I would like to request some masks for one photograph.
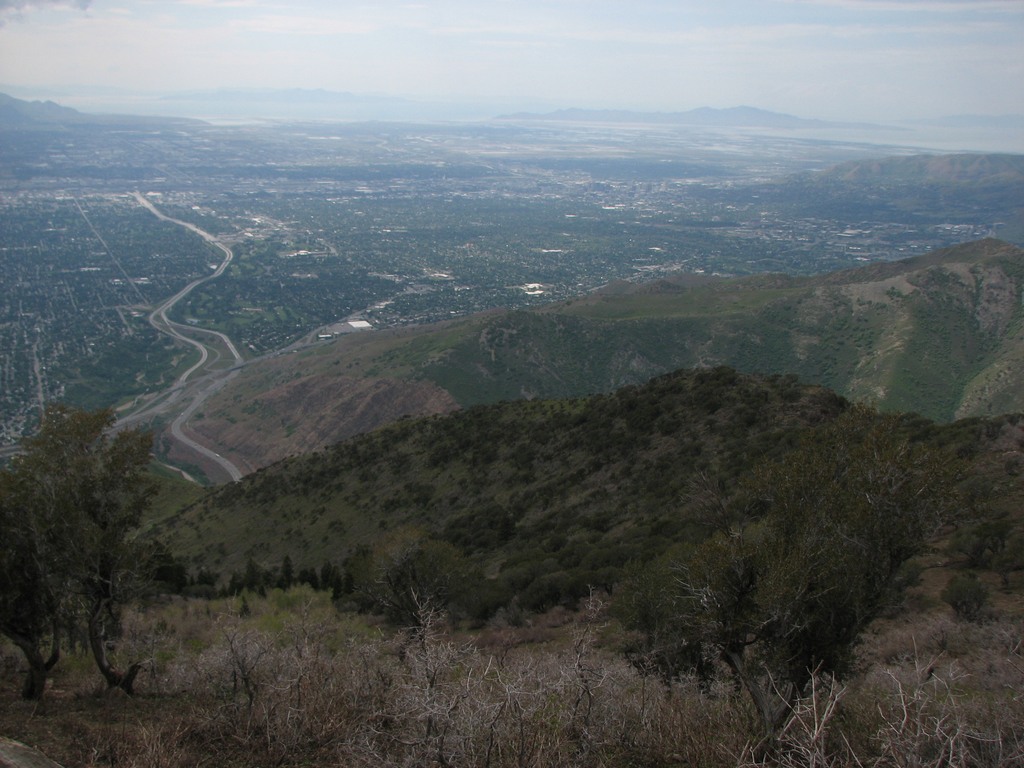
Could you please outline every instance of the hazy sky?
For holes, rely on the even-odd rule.
[[[755,106],[814,118],[875,121],[962,114],[1024,113],[1024,0],[505,0],[0,0],[0,84],[22,90],[104,86],[155,91],[237,87],[301,88],[389,94],[422,99],[483,102],[514,108],[559,107],[620,108],[678,111],[701,107]]]

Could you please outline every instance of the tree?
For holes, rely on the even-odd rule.
[[[1010,577],[1013,572],[1024,570],[1024,534],[1018,533],[1009,536],[1006,544],[992,560],[992,568],[999,574],[1003,587],[1008,589],[1010,585]]]
[[[1012,530],[1012,522],[1004,517],[985,521],[969,527],[962,528],[953,535],[949,547],[951,553],[966,555],[968,568],[987,568],[1002,554],[1006,547],[1007,540]]]
[[[255,592],[262,596],[266,595],[266,588],[270,575],[250,556],[247,561],[245,571],[240,584],[241,588],[250,591]]]
[[[277,581],[277,587],[283,590],[289,589],[295,581],[294,567],[290,556],[286,554],[283,559],[279,571]]]
[[[461,607],[462,598],[481,580],[464,556],[451,544],[431,538],[423,531],[413,527],[403,527],[386,536],[374,549],[358,553],[349,560],[348,568],[353,574],[356,590],[365,595],[375,607],[383,610],[389,619],[404,626],[418,627],[426,613]]]
[[[22,691],[23,699],[38,700],[43,696],[49,672],[59,660],[60,652],[59,628],[68,597],[69,571],[60,560],[63,537],[59,529],[61,521],[45,509],[28,514],[22,498],[27,492],[22,478],[7,470],[0,472],[0,570],[0,631],[24,653],[28,668]],[[44,652],[43,645],[49,639],[50,651]]]
[[[98,667],[108,684],[131,692],[138,664],[121,673],[107,658],[106,634],[117,621],[116,607],[125,600],[134,577],[140,576],[145,560],[133,537],[154,490],[146,474],[151,442],[149,434],[127,429],[112,435],[113,413],[108,410],[89,412],[55,404],[46,410],[38,434],[22,442],[23,451],[1,475],[4,540],[14,543],[4,555],[0,629],[22,649],[31,668],[23,693],[28,699],[42,696],[47,674],[60,654],[56,626],[62,616],[85,610],[90,646]],[[48,631],[53,639],[54,652],[43,662],[39,647]]]
[[[617,589],[613,610],[625,626],[633,630],[633,635],[626,639],[623,650],[630,663],[644,675],[655,674],[668,684],[684,670],[696,672],[698,676],[707,677],[709,672],[704,659],[702,646],[688,638],[685,625],[684,598],[680,591],[669,587],[676,578],[679,555],[671,552],[651,562],[633,563],[626,568],[623,582]]]
[[[901,565],[919,550],[940,519],[957,501],[955,463],[900,437],[898,416],[881,416],[864,406],[854,406],[832,423],[813,431],[796,449],[777,462],[764,463],[744,481],[737,498],[743,499],[748,519],[741,527],[713,535],[677,566],[676,579],[679,643],[702,648],[704,657],[718,659],[748,693],[759,714],[766,743],[775,735],[816,673],[841,675],[848,669],[856,640],[865,627],[888,605],[897,590]]]

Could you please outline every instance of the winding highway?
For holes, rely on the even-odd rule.
[[[221,332],[176,323],[168,318],[168,312],[198,286],[222,275],[234,257],[233,251],[216,237],[193,224],[170,217],[161,212],[139,191],[132,194],[137,201],[159,219],[181,226],[193,232],[222,251],[225,258],[212,273],[193,281],[155,308],[149,315],[149,323],[159,332],[196,349],[199,354],[199,360],[179,376],[172,386],[134,411],[119,420],[119,425],[127,426],[161,414],[176,414],[170,423],[170,433],[173,439],[183,446],[217,465],[235,482],[244,475],[237,465],[210,448],[198,442],[184,430],[188,420],[209,396],[218,390],[237,374],[244,361],[231,339]],[[229,368],[213,369],[221,360],[222,352],[203,338],[215,338],[232,359]]]

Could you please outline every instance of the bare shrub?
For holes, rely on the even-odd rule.
[[[1024,666],[1019,662],[1020,628],[1011,624],[967,625],[957,622],[940,622],[929,625],[922,639],[922,648],[900,664],[872,668],[860,683],[860,728],[873,721],[871,737],[858,751],[864,757],[871,754],[873,766],[937,766],[1020,766],[1024,761]],[[868,701],[875,714],[870,720],[865,713]]]
[[[465,753],[465,711],[474,688],[470,660],[473,653],[469,646],[459,646],[444,637],[442,631],[443,615],[427,607],[420,605],[418,625],[397,640],[394,650],[397,662],[381,715],[371,719],[374,756],[381,758],[390,755],[399,765],[448,764]]]
[[[556,651],[539,651],[535,648],[505,646],[496,655],[446,638],[438,615],[421,617],[420,627],[380,649],[392,660],[390,684],[374,705],[380,707],[370,719],[369,740],[346,744],[346,763],[396,766],[469,765],[491,768],[611,765],[639,762],[650,765],[666,764],[664,755],[707,765],[714,754],[721,754],[722,728],[711,725],[715,716],[723,713],[731,696],[723,693],[710,708],[696,687],[674,690],[642,677],[619,655],[598,650],[595,640],[603,627],[603,603],[593,598],[572,630],[570,645]],[[700,736],[694,736],[694,723],[702,724]]]
[[[475,645],[451,632],[443,614],[422,608],[416,628],[387,637],[296,594],[252,601],[247,617],[224,611],[208,622],[205,607],[173,604],[169,610],[185,622],[182,627],[162,626],[148,653],[158,662],[141,698],[53,697],[50,704],[83,707],[98,714],[73,741],[79,746],[67,765],[174,768],[202,764],[241,768],[312,765],[366,767],[471,766],[485,768],[527,768],[700,765],[706,768],[804,767],[927,768],[931,766],[1014,768],[1024,764],[1024,625],[1006,621],[972,625],[945,617],[913,625],[892,624],[865,639],[861,674],[839,684],[829,676],[815,676],[769,749],[754,745],[761,734],[759,716],[748,697],[728,679],[645,677],[617,651],[604,647],[611,631],[602,600],[592,597],[550,643],[525,645],[510,627]],[[144,642],[147,622],[164,620],[156,613],[126,619],[124,643]]]
[[[892,671],[883,673],[890,679],[891,691],[880,707],[882,724],[875,737],[880,747],[880,764],[898,766],[954,766],[999,765],[1002,761],[982,760],[985,756],[998,758],[1001,742],[998,734],[985,733],[969,720],[965,709],[955,691],[959,674],[953,664],[938,673],[931,665],[926,669],[919,666],[909,674]]]
[[[180,768],[184,766],[200,764],[205,756],[204,746],[197,743],[190,733],[190,727],[186,722],[177,719],[155,725],[142,725],[136,728],[121,729],[115,734],[108,734],[93,745],[90,757],[86,764],[87,768],[98,768],[115,765],[119,768]]]
[[[377,765],[409,766],[428,765],[532,766],[546,764],[569,765],[563,743],[567,737],[563,728],[565,708],[561,694],[562,666],[548,664],[532,654],[502,653],[500,657],[486,656],[469,644],[457,644],[444,635],[442,615],[424,609],[418,627],[393,640],[387,653],[392,661],[390,685],[378,703],[382,708],[369,719],[371,738],[361,745],[352,743],[353,757]]]
[[[345,667],[346,655],[331,653],[325,641],[333,630],[319,621],[310,621],[304,612],[280,633],[272,634],[246,626],[235,618],[222,619],[222,641],[197,660],[196,669],[200,687],[207,695],[197,706],[196,715],[203,738],[212,746],[227,753],[243,751],[274,764],[285,764],[301,755],[303,760],[333,755],[339,741],[362,714],[351,710],[352,696],[344,689],[349,676]]]
[[[696,679],[680,679],[667,686],[656,678],[644,678],[643,693],[637,698],[643,702],[629,737],[633,755],[645,765],[667,765],[734,766],[748,741],[756,716],[748,701],[739,695],[732,683],[719,681],[709,686]]]
[[[775,739],[772,750],[767,754],[751,745],[746,746],[738,762],[738,766],[777,766],[781,768],[829,768],[861,764],[843,737],[836,733],[837,718],[846,689],[833,675],[815,675],[811,679],[808,693],[796,701],[786,722]]]

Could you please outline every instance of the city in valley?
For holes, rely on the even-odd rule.
[[[808,274],[907,257],[989,235],[1020,242],[1019,181],[975,183],[934,169],[858,174],[849,163],[886,158],[927,165],[919,148],[803,138],[767,130],[509,120],[457,125],[309,123],[219,126],[197,121],[149,119],[106,124],[7,126],[0,161],[0,254],[4,284],[0,306],[0,444],[11,446],[35,426],[41,404],[59,400],[86,407],[118,407],[123,418],[175,399],[175,390],[205,374],[232,369],[294,345],[325,343],[338,334],[439,321],[497,307],[525,307],[577,297],[614,281],[644,281],[668,274],[739,275],[768,272]]]

